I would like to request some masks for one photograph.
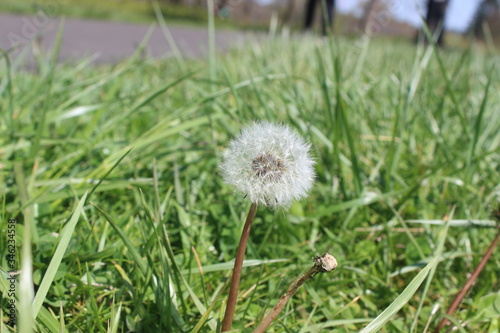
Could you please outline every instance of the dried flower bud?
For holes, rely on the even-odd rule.
[[[338,265],[337,261],[335,257],[327,253],[326,252],[323,256],[319,256],[312,259],[314,260],[316,265],[321,267],[321,272],[326,272],[334,270]]]

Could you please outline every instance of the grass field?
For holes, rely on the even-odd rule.
[[[71,66],[54,66],[49,57],[40,60],[38,72],[26,72],[16,66],[16,59],[1,59],[0,72],[2,215],[0,230],[7,236],[8,219],[16,219],[14,265],[23,271],[14,286],[18,298],[9,297],[7,244],[10,237],[0,237],[3,332],[7,332],[8,301],[15,300],[19,332],[30,332],[33,323],[39,332],[215,332],[221,321],[234,254],[250,203],[223,182],[219,169],[222,151],[243,126],[259,119],[290,124],[312,144],[318,177],[309,197],[283,212],[259,206],[245,257],[251,265],[244,269],[234,328],[249,333],[296,277],[312,265],[311,257],[328,252],[336,257],[340,266],[333,272],[318,275],[300,289],[268,332],[358,332],[381,313],[380,322],[373,323],[363,332],[431,332],[437,326],[453,299],[481,259],[496,233],[492,212],[498,208],[500,191],[500,79],[499,56],[476,50],[435,50],[400,42],[302,38],[292,39],[280,35],[207,60],[174,59],[142,61],[138,57],[115,65],[93,68],[85,62]],[[464,325],[460,332],[498,332],[500,309],[499,278],[500,254],[498,248],[450,321]]]

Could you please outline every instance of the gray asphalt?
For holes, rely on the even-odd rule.
[[[64,19],[63,31],[59,62],[70,62],[90,57],[92,57],[94,63],[113,63],[125,58],[130,57],[152,29],[145,51],[147,56],[156,57],[166,57],[173,56],[173,51],[160,27],[154,23],[150,25],[75,19]],[[22,61],[33,62],[33,56],[38,50],[47,51],[53,47],[61,21],[57,18],[49,18],[38,15],[26,15],[22,16],[6,14],[0,14],[0,49],[9,50],[12,58],[18,59],[22,55]],[[181,54],[185,57],[205,57],[208,53],[208,33],[206,28],[171,26],[167,26]],[[233,45],[244,43],[248,36],[240,32],[216,30],[215,39],[216,48],[219,53],[225,51]]]

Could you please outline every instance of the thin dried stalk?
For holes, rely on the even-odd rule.
[[[337,267],[337,262],[335,258],[330,254],[326,253],[325,255],[318,257],[313,258],[315,261],[315,265],[307,271],[300,277],[292,283],[286,292],[279,300],[277,304],[264,318],[261,322],[252,333],[263,333],[271,324],[276,318],[283,309],[289,300],[305,282],[315,276],[317,273],[326,272],[333,270]]]
[[[481,261],[460,291],[456,296],[446,313],[447,315],[451,316],[461,302],[464,297],[475,282],[477,278],[483,269],[492,254],[494,249],[498,242],[500,238],[500,229],[495,238],[484,255]],[[441,329],[445,326],[448,321],[448,318],[443,318],[438,326],[435,331],[435,333],[439,333]]]

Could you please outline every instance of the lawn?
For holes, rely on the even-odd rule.
[[[301,37],[293,39],[281,34],[206,60],[183,59],[143,60],[138,56],[112,66],[93,67],[86,62],[54,66],[49,55],[40,59],[37,71],[24,71],[15,58],[0,63],[1,136],[0,140],[2,209],[0,250],[3,332],[7,332],[8,304],[14,300],[21,332],[30,332],[32,321],[38,332],[216,332],[222,319],[234,254],[250,202],[223,181],[219,167],[224,149],[246,124],[263,120],[291,125],[311,144],[317,178],[309,196],[282,211],[259,205],[250,237],[233,328],[250,333],[296,278],[313,264],[311,258],[328,252],[338,258],[338,269],[317,275],[297,291],[268,332],[358,332],[384,311],[381,332],[431,332],[437,326],[456,295],[480,261],[496,234],[494,212],[498,210],[500,191],[500,79],[499,56],[472,47],[462,50],[436,50],[399,41]],[[497,249],[450,320],[463,325],[462,332],[498,332],[500,311],[499,277],[500,253]],[[12,287],[7,279],[11,264],[22,271]],[[13,238],[16,244],[13,257],[8,257],[7,244]],[[15,237],[7,237],[7,229],[14,230]],[[15,289],[17,296],[9,296],[9,288]]]

